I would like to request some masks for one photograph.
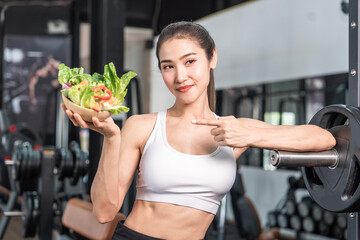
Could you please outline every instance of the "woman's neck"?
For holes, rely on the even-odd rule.
[[[175,103],[172,107],[168,109],[168,114],[171,116],[184,118],[189,119],[208,119],[214,116],[207,102],[205,103],[207,104],[196,104],[186,105],[179,103],[175,102]]]

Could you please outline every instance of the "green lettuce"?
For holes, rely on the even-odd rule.
[[[127,87],[131,79],[138,75],[134,72],[130,71],[124,74],[119,78],[116,72],[116,68],[112,62],[105,65],[103,74],[95,73],[92,75],[84,73],[84,69],[82,67],[78,68],[71,68],[62,63],[59,65],[58,80],[63,87],[61,91],[63,95],[69,98],[73,102],[83,107],[92,109],[98,99],[94,99],[94,92],[92,88],[100,85],[104,85],[112,91],[112,96],[115,100],[113,104],[103,106],[102,110],[112,112],[115,116],[123,112],[128,112],[129,108],[121,105],[125,99],[127,92]],[[89,83],[85,86],[81,84],[86,79]]]

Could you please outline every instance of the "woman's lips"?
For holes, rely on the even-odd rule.
[[[188,91],[192,88],[193,85],[188,85],[184,86],[177,88],[177,91],[184,93]]]

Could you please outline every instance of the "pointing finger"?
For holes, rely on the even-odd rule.
[[[211,120],[201,119],[199,120],[192,120],[192,123],[195,124],[199,125],[214,126],[218,127],[221,126],[221,122],[217,120]]]

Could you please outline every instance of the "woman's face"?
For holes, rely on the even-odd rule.
[[[204,50],[198,45],[197,41],[186,38],[184,39],[171,39],[164,42],[159,51],[159,59],[162,76],[167,87],[177,99],[185,104],[191,104],[202,96],[203,97],[207,97],[207,87],[209,83],[210,73],[210,69],[216,67],[216,51],[214,50],[212,59],[209,61]]]

